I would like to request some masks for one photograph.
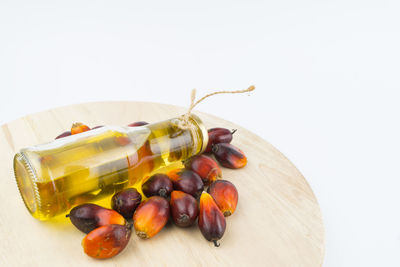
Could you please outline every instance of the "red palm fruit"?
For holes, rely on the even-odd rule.
[[[92,130],[104,127],[104,125],[101,125],[93,127],[90,129]]]
[[[216,162],[211,158],[207,156],[203,155],[196,155],[188,160],[184,163],[186,168],[193,171],[199,175],[202,178],[204,185],[208,185],[217,179],[217,178],[222,176],[222,173],[220,168]]]
[[[236,129],[235,129],[231,131],[229,129],[223,128],[212,128],[208,130],[208,143],[205,152],[207,153],[211,153],[212,151],[212,145],[219,143],[229,143],[232,141],[233,135],[236,131]]]
[[[199,208],[196,199],[192,195],[185,193],[181,191],[172,191],[171,196],[170,205],[172,218],[175,224],[180,227],[187,227],[193,225],[196,221],[197,217],[199,213]]]
[[[238,199],[238,192],[235,186],[231,182],[224,180],[217,180],[210,185],[208,189],[208,193],[212,196],[217,205],[226,218],[227,217],[234,213],[237,205]]]
[[[86,125],[82,123],[78,122],[76,123],[74,123],[71,128],[71,135],[73,135],[87,131],[88,131],[91,129]]]
[[[227,168],[236,169],[246,166],[247,162],[247,158],[243,152],[238,148],[231,144],[223,143],[219,143],[221,144],[214,144],[212,150],[215,157],[221,165]]]
[[[132,123],[127,126],[132,127],[134,127],[141,126],[149,124],[148,122],[142,121],[138,121],[133,123]]]
[[[97,228],[105,225],[114,224],[125,225],[126,223],[124,217],[114,210],[104,208],[95,204],[87,203],[74,207],[66,217],[69,217],[73,225],[74,225],[80,230],[85,233],[88,233]]]
[[[172,182],[166,174],[159,173],[152,175],[142,186],[142,191],[146,197],[149,197],[157,195],[166,198],[170,195],[173,190],[173,184]]]
[[[134,188],[127,188],[115,194],[112,198],[111,203],[112,209],[113,209],[119,213],[124,217],[127,219],[132,219],[134,212],[141,202],[142,198],[141,194]]]
[[[71,131],[67,131],[65,132],[64,132],[56,137],[55,139],[64,138],[62,137],[70,136],[71,135]]]
[[[198,224],[202,234],[208,241],[212,241],[217,248],[219,245],[217,241],[222,238],[226,228],[226,223],[224,215],[221,212],[210,194],[203,192],[200,199],[200,208],[199,219]]]
[[[184,171],[178,173],[178,176],[174,182],[173,180],[173,185],[175,190],[177,190],[182,191],[191,195],[197,199],[199,198],[204,188],[204,185],[202,180],[199,175],[192,171],[188,170],[182,170]]]
[[[153,237],[155,235],[164,227],[168,220],[170,212],[170,209],[168,201],[165,198],[157,196],[153,196],[148,199],[140,204],[136,210],[133,217],[134,225],[135,230],[137,235],[141,238],[145,239]]]
[[[125,248],[129,241],[131,234],[131,229],[125,226],[114,224],[102,226],[88,233],[82,241],[82,245],[86,254],[91,257],[99,259],[103,259],[110,258],[118,254]]]

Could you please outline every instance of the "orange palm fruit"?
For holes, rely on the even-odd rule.
[[[170,202],[171,216],[175,224],[180,227],[187,227],[192,225],[195,223],[199,213],[199,208],[196,199],[192,195],[185,193],[181,191],[172,191],[171,196]]]
[[[200,198],[200,208],[199,219],[198,224],[202,234],[208,241],[212,241],[217,248],[219,245],[218,240],[222,238],[226,228],[226,224],[225,217],[219,209],[217,205],[211,195],[205,192],[203,192]]]
[[[71,135],[77,134],[80,133],[87,131],[88,131],[91,129],[86,125],[82,123],[78,122],[76,123],[74,123],[71,128]]]
[[[186,168],[193,171],[199,175],[202,178],[204,185],[208,185],[217,179],[217,178],[222,176],[222,173],[220,168],[216,162],[211,158],[207,156],[203,155],[197,155],[187,160],[184,164]]]
[[[185,169],[183,168],[176,168],[171,170],[166,173],[168,177],[169,177],[172,182],[174,182],[178,181],[181,175]]]
[[[102,226],[88,233],[82,241],[82,245],[86,254],[91,257],[99,259],[103,259],[110,258],[118,254],[125,248],[129,241],[131,234],[131,229],[125,226],[113,224],[110,225]]]
[[[228,143],[221,143],[213,145],[212,150],[213,153],[215,157],[221,165],[227,168],[236,169],[244,167],[247,163],[247,158],[243,152],[240,149],[233,145]]]
[[[153,196],[148,199],[140,204],[136,210],[133,216],[134,226],[137,235],[141,238],[145,239],[153,237],[155,235],[164,227],[168,220],[170,212],[169,202],[165,198],[158,196]]]
[[[238,200],[238,192],[235,186],[231,182],[224,180],[217,180],[210,185],[208,189],[208,193],[212,196],[217,205],[226,218],[227,217],[234,213],[236,209]]]
[[[67,216],[69,217],[73,225],[83,232],[88,233],[97,228],[105,225],[114,224],[125,225],[126,223],[124,217],[114,210],[104,208],[95,204],[87,203],[74,207]]]

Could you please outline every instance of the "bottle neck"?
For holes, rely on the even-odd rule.
[[[175,124],[183,130],[185,131],[189,131],[192,137],[193,141],[194,142],[193,147],[198,148],[197,151],[194,151],[193,155],[198,154],[200,154],[204,152],[207,146],[208,142],[208,133],[207,129],[201,119],[196,115],[191,113],[186,119],[182,114],[182,116],[175,119]]]
[[[190,122],[198,129],[196,132],[198,134],[199,140],[202,140],[202,145],[199,153],[203,153],[205,150],[208,144],[208,133],[207,129],[202,121],[197,115],[193,114],[191,114],[189,118]]]

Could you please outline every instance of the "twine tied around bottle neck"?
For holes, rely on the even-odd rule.
[[[246,89],[242,90],[226,91],[217,91],[206,95],[196,101],[196,89],[191,90],[191,102],[187,112],[183,115],[181,117],[178,121],[177,125],[180,129],[184,130],[188,130],[190,131],[192,136],[194,137],[196,134],[196,126],[192,124],[189,120],[191,113],[195,106],[196,106],[205,99],[214,95],[221,94],[234,94],[250,92],[255,90],[255,86],[251,85]],[[195,147],[197,147],[197,139],[193,137]]]

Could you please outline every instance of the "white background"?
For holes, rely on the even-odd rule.
[[[320,203],[326,230],[326,252],[324,266],[400,266],[400,155],[400,92],[400,4],[399,0],[387,1],[350,0],[336,1],[309,0],[251,1],[11,1],[0,0],[0,124],[27,114],[63,105],[98,100],[135,100],[159,102],[187,106],[191,87],[195,87],[201,95],[214,90],[242,89],[254,83],[258,89],[250,96],[219,96],[200,105],[198,109],[237,123],[260,135],[284,153],[300,170],[308,180]]]

